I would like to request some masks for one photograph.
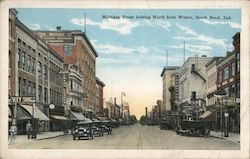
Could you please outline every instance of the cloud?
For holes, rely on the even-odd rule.
[[[170,31],[171,22],[159,20],[153,21],[155,22],[145,20],[145,21],[136,22],[126,19],[120,18],[122,19],[113,19],[111,18],[102,20],[101,22],[96,22],[88,18],[86,18],[86,25],[94,26],[98,26],[100,28],[104,30],[110,30],[115,31],[122,35],[127,35],[131,33],[133,29],[139,26],[143,26],[158,27],[164,28],[165,30]],[[74,18],[69,21],[73,24],[81,26],[85,26],[85,22],[84,18],[79,19],[75,18]]]
[[[170,31],[171,23],[167,21],[157,20],[156,20],[152,22],[153,21],[144,20],[144,21],[139,24],[141,25],[153,27],[159,27],[163,28],[168,31]]]
[[[103,22],[96,22],[88,18],[86,18],[86,25],[97,26],[104,30],[112,30],[117,32],[121,34],[122,35],[127,35],[131,33],[132,29],[138,26],[140,24],[137,22],[133,22],[127,19],[105,19],[101,21]],[[84,26],[84,18],[80,19],[74,18],[70,22],[76,25]]]
[[[206,24],[217,26],[218,25],[229,25],[231,28],[236,29],[240,29],[241,27],[241,25],[237,23],[233,22],[229,22],[215,21],[210,21],[206,19],[201,19],[203,20],[199,20]]]
[[[197,45],[189,44],[185,44],[185,49],[191,52],[202,54],[204,54],[209,55],[210,51],[211,49],[212,51],[212,47],[205,45]],[[184,49],[184,45],[182,44],[178,45],[169,45],[166,47],[170,48],[179,49]]]
[[[188,35],[187,37],[183,36],[175,36],[174,39],[185,40],[195,40],[203,42],[207,44],[208,45],[215,45],[220,46],[224,48],[228,47],[226,43],[227,39],[218,39],[211,37],[201,34],[199,34],[194,31],[190,28],[186,26],[181,25],[177,23],[176,22],[176,26],[186,34]]]
[[[32,30],[37,30],[41,29],[41,26],[37,23],[33,23],[35,24],[28,24],[29,28]]]
[[[108,44],[100,44],[96,42],[98,41],[94,40],[91,40],[91,42],[98,51],[99,52],[100,52],[104,54],[118,54],[123,55],[121,54],[125,55],[124,54],[126,55],[135,53],[146,54],[149,52],[149,49],[143,46],[135,47],[132,48],[120,46]]]

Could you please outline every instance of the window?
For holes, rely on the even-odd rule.
[[[38,95],[39,95],[38,98],[39,96],[39,101],[42,101],[42,88],[39,84]]]
[[[229,71],[228,66],[224,68],[224,80],[225,80],[229,78]]]
[[[231,68],[231,76],[234,76],[235,74],[235,63],[232,63]]]
[[[22,59],[22,65],[23,65],[22,69],[25,70],[25,52],[23,50]]]
[[[33,83],[32,90],[32,95],[35,96],[36,96],[36,85],[37,84]]]
[[[11,51],[9,49],[9,69],[11,66]]]
[[[26,94],[26,81],[27,80],[23,79],[23,87],[22,85],[23,94],[21,95],[25,96]]]
[[[47,88],[44,88],[44,102],[46,102],[47,104],[48,100],[48,95]]]
[[[72,46],[70,45],[64,45],[64,53],[66,56],[70,56],[72,53]]]
[[[18,95],[21,96],[21,80],[22,80],[19,76],[18,81]]]
[[[18,49],[18,58],[17,56],[18,62],[18,68],[21,68],[21,63],[20,65],[21,57],[21,49]]]
[[[31,61],[31,57],[32,56],[28,55],[27,66],[28,64],[28,71],[32,70],[31,69],[31,64],[30,59]]]
[[[48,72],[47,65],[44,65],[44,72],[43,70],[44,74],[44,79],[47,80],[48,78]]]
[[[70,86],[71,90],[73,90],[73,80],[71,78],[70,84],[71,88]]]
[[[42,66],[41,62],[38,62],[38,77],[42,78]]]
[[[36,72],[35,73],[36,68],[35,64],[36,62],[35,58],[33,58],[32,67],[32,73],[35,74]]]
[[[236,54],[237,66],[237,72],[240,72],[240,53],[238,53]]]
[[[28,81],[28,95],[31,96],[32,94],[32,90],[31,89],[32,85],[31,87],[31,81]]]

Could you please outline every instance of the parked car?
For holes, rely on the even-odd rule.
[[[94,120],[93,122],[94,122],[92,127],[94,134],[94,135],[103,136],[103,131],[102,122],[98,120]]]
[[[111,122],[109,120],[105,120],[103,121],[102,122],[102,127],[103,133],[111,134],[112,133],[112,129]]]
[[[72,135],[73,135],[73,139],[74,141],[77,137],[79,140],[84,137],[88,139],[93,139],[94,137],[94,129],[92,129],[92,122],[88,122],[80,121],[80,123],[79,121],[73,130]]]

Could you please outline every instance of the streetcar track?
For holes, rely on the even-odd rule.
[[[139,140],[139,145],[140,149],[143,149],[142,139],[141,136],[141,132],[138,126],[137,127],[139,134],[139,138],[138,142]]]
[[[117,142],[118,143],[114,145],[113,148],[114,149],[118,149],[118,148],[124,140],[126,136],[129,136],[127,135],[131,133],[130,132],[133,130],[131,129],[130,128],[128,132],[127,130],[127,134],[126,132],[122,137],[122,139]]]
[[[154,136],[150,133],[148,132],[150,131],[146,131],[144,130],[146,129],[142,128],[144,131],[145,132],[150,136],[151,136],[154,142],[155,143],[159,145],[162,149],[168,149],[168,148],[164,146],[156,140],[155,139],[156,136]],[[158,138],[158,137],[157,136],[157,138]]]

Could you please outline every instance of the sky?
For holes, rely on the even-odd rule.
[[[138,119],[145,113],[145,106],[150,110],[155,105],[157,100],[162,100],[162,79],[160,75],[165,65],[172,66],[180,66],[184,63],[184,58],[183,54],[184,50],[183,44],[185,40],[185,57],[206,55],[210,57],[217,56],[224,56],[227,51],[233,50],[232,37],[235,33],[240,31],[241,25],[241,14],[240,9],[83,9],[69,9],[23,8],[17,8],[18,13],[17,17],[28,27],[33,30],[55,30],[57,26],[61,26],[63,30],[85,30],[88,37],[99,55],[96,61],[96,76],[105,83],[104,94],[105,100],[109,101],[111,97],[116,97],[119,104],[121,100],[121,92],[125,92],[126,96],[122,98],[129,103],[131,114],[135,114]],[[166,52],[168,52],[168,58],[166,58]],[[86,20],[84,19],[86,13]]]

